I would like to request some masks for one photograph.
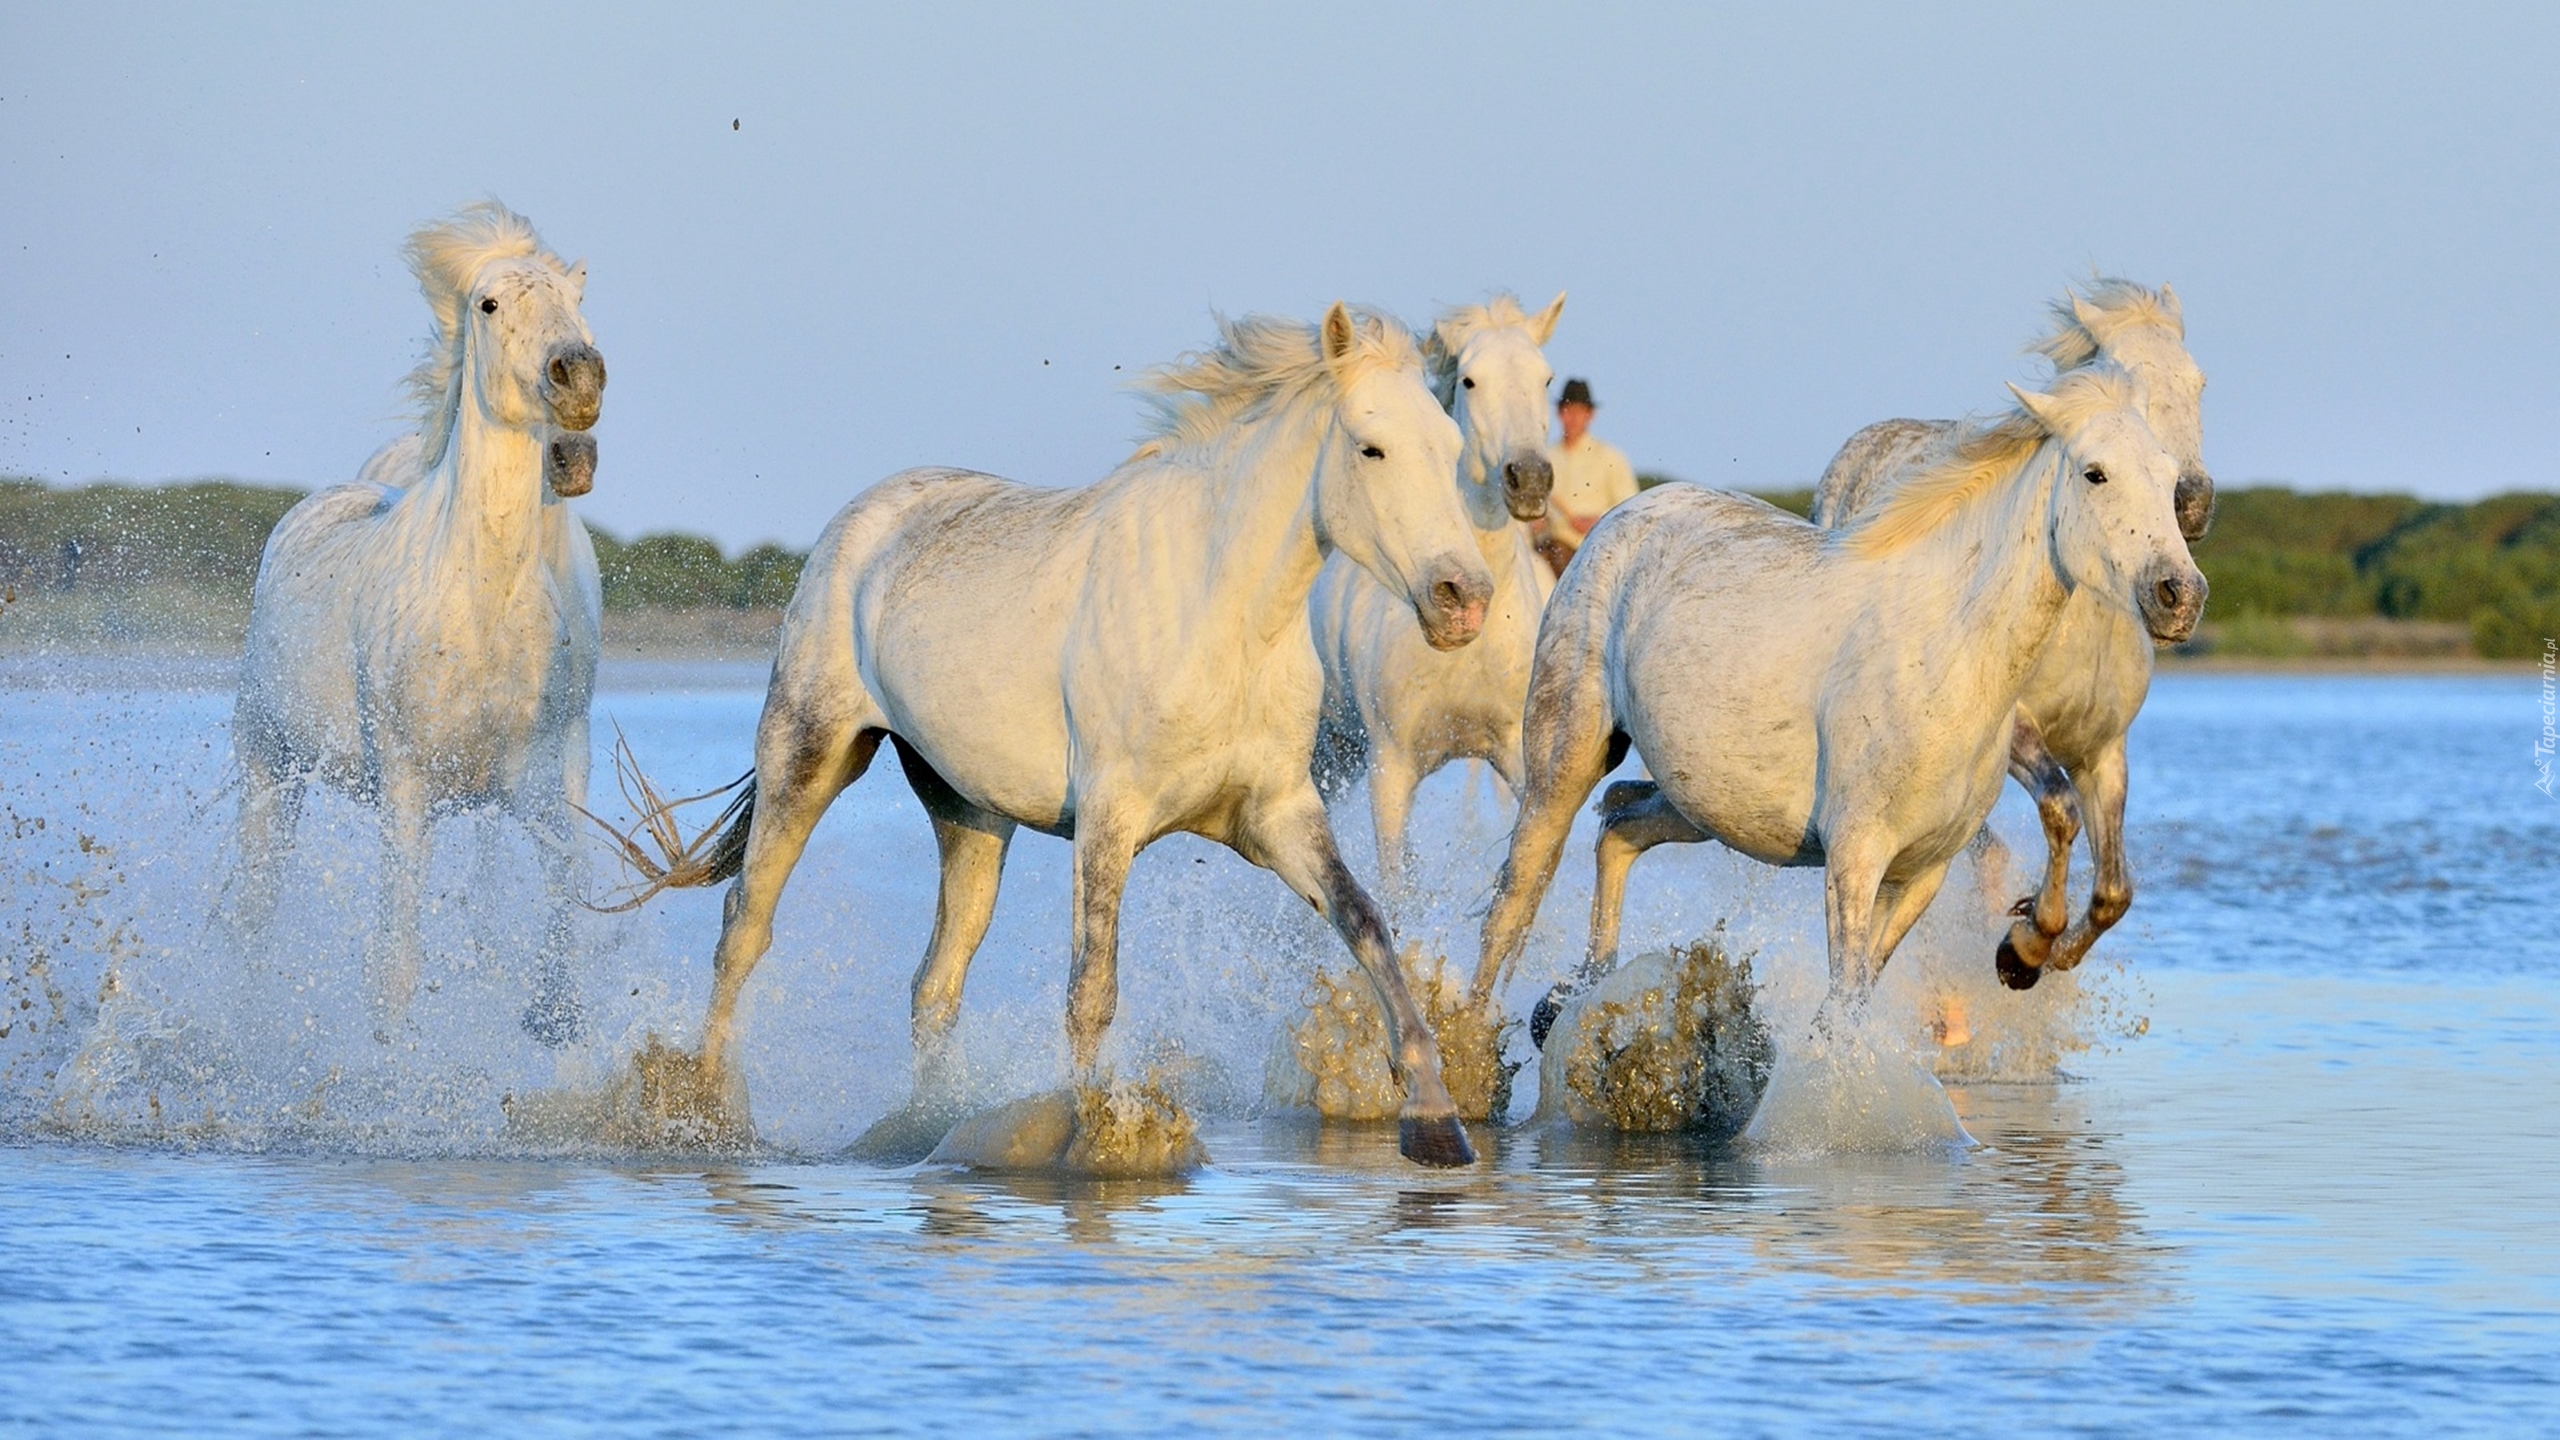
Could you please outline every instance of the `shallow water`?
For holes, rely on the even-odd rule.
[[[413,1028],[388,1050],[362,1038],[356,969],[372,863],[362,815],[315,801],[281,938],[243,959],[203,923],[221,888],[225,695],[61,668],[1,677],[0,768],[13,838],[0,906],[13,1029],[0,1037],[0,1419],[49,1430],[773,1432],[796,1429],[1122,1431],[1261,1426],[1797,1430],[1830,1427],[2514,1432],[2560,1414],[2560,942],[2560,809],[2531,789],[2532,679],[2165,677],[2134,739],[2135,911],[2045,1014],[1996,1019],[2062,1054],[2066,1079],[1949,1087],[1976,1148],[1955,1154],[1790,1156],[1479,1127],[1476,1171],[1426,1174],[1394,1157],[1392,1128],[1326,1127],[1258,1105],[1269,1053],[1331,942],[1271,880],[1204,844],[1159,845],[1132,884],[1116,1062],[1173,1077],[1201,1119],[1210,1167],[1179,1182],[1039,1183],[826,1158],[906,1096],[904,986],[930,920],[931,839],[893,770],[858,785],[821,829],[749,998],[745,1062],[767,1151],[738,1164],[535,1151],[506,1132],[502,1095],[599,1079],[648,1032],[685,1035],[699,1012],[716,900],[699,894],[589,927],[590,1043],[556,1059],[516,1033],[518,938],[536,908],[508,834],[441,830],[428,973]],[[1059,1076],[1066,848],[1026,838],[969,994],[963,1046],[989,1097],[1030,1094]],[[1752,949],[1780,1035],[1820,988],[1811,876],[1770,875],[1702,847],[1648,856],[1630,891],[1629,950],[1692,939],[1722,919]],[[1396,906],[1407,935],[1460,952],[1500,842],[1503,808],[1453,770],[1425,789],[1418,895]],[[739,769],[758,695],[649,674],[599,700],[674,784]],[[1879,997],[1916,1048],[1928,997],[1990,969],[1975,891],[1954,881]],[[1589,884],[1577,845],[1512,999],[1524,1004],[1570,957]],[[2003,829],[2025,841],[2028,812],[2004,800]]]

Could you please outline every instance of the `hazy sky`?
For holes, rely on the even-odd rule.
[[[2177,286],[2208,375],[2206,459],[2221,478],[2457,496],[2560,485],[2560,7],[1977,6],[1958,9],[1506,6],[819,7],[503,5],[130,8],[0,3],[0,474],[340,481],[393,432],[427,318],[396,249],[414,223],[486,194],[526,212],[561,253],[590,262],[587,315],[611,369],[590,518],[620,532],[671,527],[803,545],[853,492],[903,465],[952,462],[1061,485],[1096,478],[1125,454],[1140,414],[1123,382],[1209,337],[1212,310],[1313,315],[1340,296],[1414,319],[1496,288],[1572,296],[1550,356],[1601,396],[1599,430],[1646,468],[1741,487],[1807,484],[1846,435],[1872,419],[1991,408],[2060,286],[2093,267]]]

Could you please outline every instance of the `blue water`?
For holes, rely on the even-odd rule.
[[[905,1091],[904,984],[929,922],[931,840],[892,772],[856,787],[821,831],[751,995],[745,1060],[768,1150],[739,1164],[532,1150],[508,1136],[500,1095],[595,1076],[648,1030],[680,1035],[698,1013],[715,900],[691,895],[590,929],[590,1045],[557,1060],[512,1032],[523,977],[507,963],[533,906],[508,836],[442,831],[427,994],[393,1054],[363,1038],[357,963],[371,861],[360,814],[315,803],[292,942],[243,961],[202,927],[223,864],[222,695],[81,671],[15,674],[0,695],[1,824],[13,826],[0,922],[16,1019],[0,1057],[0,1422],[44,1432],[468,1433],[1159,1432],[1174,1429],[2084,1432],[2541,1433],[2560,1417],[2560,808],[2532,790],[2533,679],[2165,677],[2135,734],[2131,840],[2141,892],[2077,1001],[2097,1016],[2058,1079],[1949,1087],[1980,1148],[1955,1156],[1757,1158],[1667,1142],[1480,1130],[1484,1164],[1454,1176],[1403,1165],[1389,1135],[1260,1106],[1263,1054],[1328,943],[1271,881],[1204,845],[1160,845],[1133,884],[1117,1056],[1179,1065],[1213,1162],[1186,1180],[1106,1184],[995,1178],[828,1158]],[[963,1038],[994,1091],[1025,1091],[1057,1074],[1065,848],[1025,840],[969,997]],[[1638,868],[1628,938],[1640,946],[1732,921],[1780,989],[1818,973],[1807,876],[1764,877],[1702,846]],[[674,779],[734,772],[757,707],[754,690],[646,677],[599,700]],[[1423,894],[1398,903],[1406,932],[1455,949],[1500,839],[1501,807],[1450,771],[1425,792]],[[1531,953],[1561,966],[1588,886],[1576,852]],[[1896,970],[1989,966],[1955,921]]]

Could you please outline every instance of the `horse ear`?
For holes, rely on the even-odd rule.
[[[2060,403],[2044,393],[2027,390],[2012,382],[2008,386],[2022,408],[2048,436],[2060,438],[2063,429]]]
[[[2173,287],[2164,281],[2159,290],[2159,295],[2162,306],[2172,318],[2182,321],[2182,309]]]
[[[587,270],[583,257],[570,266],[567,272],[567,277],[577,295],[583,300],[583,292],[587,277]]]
[[[1338,363],[1351,353],[1356,340],[1354,323],[1344,302],[1337,300],[1327,312],[1322,322],[1322,350],[1327,361]]]
[[[1561,290],[1551,303],[1532,320],[1530,328],[1537,344],[1542,347],[1547,344],[1552,335],[1565,304],[1566,294]]]
[[[2070,292],[2072,314],[2077,322],[2094,336],[2105,319],[2105,312],[2090,304],[2076,292]]]

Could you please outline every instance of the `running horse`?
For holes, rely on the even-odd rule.
[[[289,510],[268,540],[257,574],[232,734],[243,777],[233,915],[242,936],[255,937],[269,922],[309,781],[317,779],[379,809],[385,862],[376,925],[367,947],[376,1037],[385,1040],[403,1019],[419,977],[419,902],[436,817],[461,809],[501,805],[534,832],[550,908],[534,963],[534,994],[522,1022],[544,1044],[566,1044],[581,1028],[571,971],[576,855],[569,811],[583,801],[589,761],[588,720],[599,647],[600,582],[590,539],[565,502],[591,488],[606,367],[579,312],[586,272],[547,251],[528,221],[492,200],[417,230],[404,251],[435,318],[428,354],[409,380],[421,407],[420,425],[369,460],[355,483],[318,491]]]
[[[769,943],[777,901],[820,816],[888,740],[934,824],[942,878],[932,937],[914,980],[912,1020],[919,1105],[955,1091],[952,1042],[966,971],[991,919],[1008,844],[1020,826],[1073,841],[1072,953],[1066,1027],[1077,1078],[1091,1082],[1117,1001],[1118,918],[1135,854],[1169,832],[1200,834],[1271,870],[1332,923],[1378,991],[1405,1100],[1400,1116],[1402,1153],[1424,1165],[1466,1165],[1474,1154],[1442,1079],[1433,1037],[1401,974],[1380,912],[1340,859],[1309,769],[1324,681],[1307,622],[1308,594],[1329,551],[1346,555],[1404,600],[1433,646],[1452,649],[1476,638],[1493,585],[1451,481],[1460,437],[1426,386],[1418,347],[1394,320],[1337,305],[1315,326],[1263,317],[1222,323],[1220,344],[1152,375],[1156,431],[1122,467],[1089,488],[1046,490],[960,469],[915,469],[884,479],[840,512],[819,539],[786,612],[743,808],[687,884],[737,877],[726,900],[698,1066],[706,1083],[725,1089],[739,995]]]
[[[2206,590],[2179,531],[2173,495],[2180,465],[2147,427],[2134,379],[2115,367],[2091,366],[2064,374],[2049,393],[2018,391],[2014,412],[1949,436],[1887,498],[1844,528],[1829,531],[1749,497],[1691,486],[1661,486],[1615,509],[1593,531],[1548,604],[1525,716],[1527,787],[1484,927],[1473,993],[1487,1003],[1515,964],[1580,802],[1634,749],[1654,779],[1613,784],[1602,801],[1591,937],[1579,972],[1540,1001],[1531,1029],[1541,1038],[1564,993],[1614,964],[1625,879],[1634,860],[1652,845],[1715,839],[1763,864],[1824,867],[1829,986],[1818,1025],[1862,1002],[1997,797],[2019,694],[2072,593],[2094,588],[2143,618],[2151,637],[2183,639],[2199,620]]]
[[[2133,890],[2122,835],[2127,783],[2125,738],[2148,693],[2155,651],[2141,617],[2104,590],[2074,590],[2031,672],[2015,718],[2008,772],[2036,800],[2049,854],[2037,893],[2017,903],[2017,920],[1995,952],[1997,973],[2013,989],[2032,988],[2045,969],[2071,970],[2130,907]],[[2054,305],[2052,328],[2032,346],[2062,373],[2101,363],[2121,368],[2135,381],[2147,423],[2180,463],[2175,503],[2181,532],[2190,543],[2205,536],[2214,508],[2214,484],[2202,461],[2200,405],[2206,379],[2185,347],[2182,309],[2173,290],[2103,277]],[[1836,529],[1882,501],[1960,427],[1960,422],[1904,419],[1870,425],[1846,442],[1819,480],[1811,509],[1815,523]],[[2069,918],[2068,881],[2071,849],[2085,815],[2095,876],[2087,911],[2076,924]],[[1999,845],[1986,827],[1979,842],[1987,855]]]

